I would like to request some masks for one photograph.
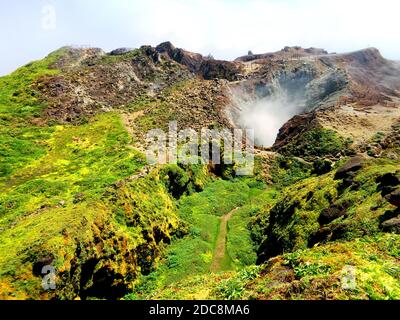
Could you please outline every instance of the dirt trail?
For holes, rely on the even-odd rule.
[[[144,114],[144,110],[139,110],[139,111],[131,113],[121,113],[121,118],[124,126],[128,132],[131,137],[135,137],[136,133],[134,129],[135,124],[135,120],[140,117]],[[131,146],[133,147],[144,153],[147,151],[139,144],[135,144]]]
[[[133,136],[135,136],[135,133],[133,129],[134,123],[136,119],[140,117],[144,114],[144,110],[139,110],[139,111],[131,113],[121,113],[122,118],[124,125],[129,133]]]
[[[228,222],[231,218],[233,215],[239,208],[236,208],[233,210],[221,217],[221,222],[218,235],[217,237],[216,244],[210,269],[212,273],[213,272],[216,272],[220,270],[221,270],[221,265],[225,255],[226,250],[227,230],[228,232],[227,226]]]

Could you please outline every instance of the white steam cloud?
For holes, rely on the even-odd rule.
[[[273,145],[275,141],[280,128],[299,111],[295,104],[285,97],[266,97],[259,100],[246,102],[241,104],[241,109],[238,120],[242,127],[254,129],[255,139],[255,143],[259,146],[269,147]]]

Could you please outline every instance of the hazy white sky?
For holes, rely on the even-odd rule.
[[[100,47],[108,51],[118,47],[136,47],[146,44],[155,45],[168,39],[177,46],[204,54],[212,53],[215,58],[232,59],[244,54],[249,50],[260,53],[279,50],[287,45],[295,45],[321,47],[331,51],[343,52],[355,50],[370,46],[378,47],[386,58],[400,60],[400,39],[399,24],[400,0],[338,0],[332,1],[318,0],[142,0],[0,0],[0,33],[2,41],[0,47],[0,75],[6,74],[29,61],[41,58],[50,52],[64,45],[87,45]]]

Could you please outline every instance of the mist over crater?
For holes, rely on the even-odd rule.
[[[255,144],[259,146],[268,147],[273,145],[276,139],[280,128],[294,116],[323,106],[327,106],[336,101],[337,97],[342,94],[346,87],[347,81],[346,74],[341,70],[330,67],[323,73],[312,63],[304,61],[296,61],[286,69],[278,71],[271,77],[257,80],[244,80],[231,85],[230,90],[231,105],[226,112],[228,117],[235,127],[250,129],[254,129]]]
[[[231,120],[237,127],[249,129],[253,129],[255,137],[255,144],[259,146],[268,147],[273,145],[280,128],[295,115],[304,111],[306,104],[306,86],[312,79],[312,71],[302,72],[288,74],[282,74],[269,82],[259,81],[261,82],[247,81],[237,84],[231,88],[231,93],[232,107],[230,116]]]
[[[296,104],[285,96],[274,96],[272,97],[266,97],[258,100],[246,102],[242,104],[239,113],[238,123],[245,128],[253,129],[255,136],[255,145],[267,147],[272,146],[282,125],[295,115],[297,111]]]

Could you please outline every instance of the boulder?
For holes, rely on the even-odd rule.
[[[387,173],[380,176],[375,180],[378,184],[378,190],[381,191],[382,196],[385,197],[396,190],[398,185],[400,185],[400,181],[399,177],[400,175],[400,171],[396,171],[395,173]]]
[[[313,162],[313,173],[319,175],[321,175],[330,172],[332,169],[332,165],[333,165],[332,161],[331,161],[327,159],[319,159]]]
[[[157,63],[161,62],[161,57],[159,52],[154,48],[150,46],[142,46],[141,48],[148,57],[152,59],[153,63]]]
[[[350,177],[356,172],[362,168],[365,159],[362,155],[358,155],[354,157],[353,157],[349,160],[342,166],[336,171],[334,178],[336,180],[340,179],[344,179]]]
[[[187,67],[190,71],[194,73],[198,73],[200,66],[204,60],[203,56],[200,54],[190,52],[180,48],[176,48],[171,42],[164,42],[160,44],[154,49],[160,54],[166,56],[178,63]]]
[[[155,48],[159,53],[167,53],[171,58],[174,54],[176,49],[171,42],[167,41],[160,44]]]
[[[396,189],[396,190],[386,195],[385,198],[391,204],[399,207],[400,205],[400,189]]]
[[[393,232],[399,234],[400,234],[400,216],[393,218],[382,223],[381,226],[383,230],[384,231],[389,232]]]
[[[383,175],[378,177],[376,180],[376,182],[383,186],[395,186],[400,185],[400,180],[398,176],[398,175],[400,172],[395,172],[397,173],[387,173]]]
[[[317,231],[311,235],[308,242],[308,246],[311,247],[318,243],[323,243],[323,242],[339,240],[344,238],[346,234],[348,229],[345,223],[339,223],[339,224],[335,224],[327,226],[322,227]]]
[[[125,47],[123,48],[119,48],[111,51],[109,54],[113,56],[121,55],[125,54],[134,50],[135,49],[129,48],[125,48]]]
[[[342,204],[340,205],[333,205],[328,208],[324,209],[320,214],[318,221],[321,225],[325,225],[330,223],[340,217],[345,216],[346,216],[346,208],[349,206],[346,204]]]
[[[240,71],[239,67],[235,64],[231,62],[224,61],[218,60],[204,60],[200,66],[199,71],[203,78],[207,80],[218,79],[225,79],[229,81],[234,81],[238,79],[238,75]]]
[[[313,247],[315,244],[327,241],[332,233],[331,228],[327,227],[323,227],[321,228],[313,234],[310,237],[308,244],[309,247]]]

